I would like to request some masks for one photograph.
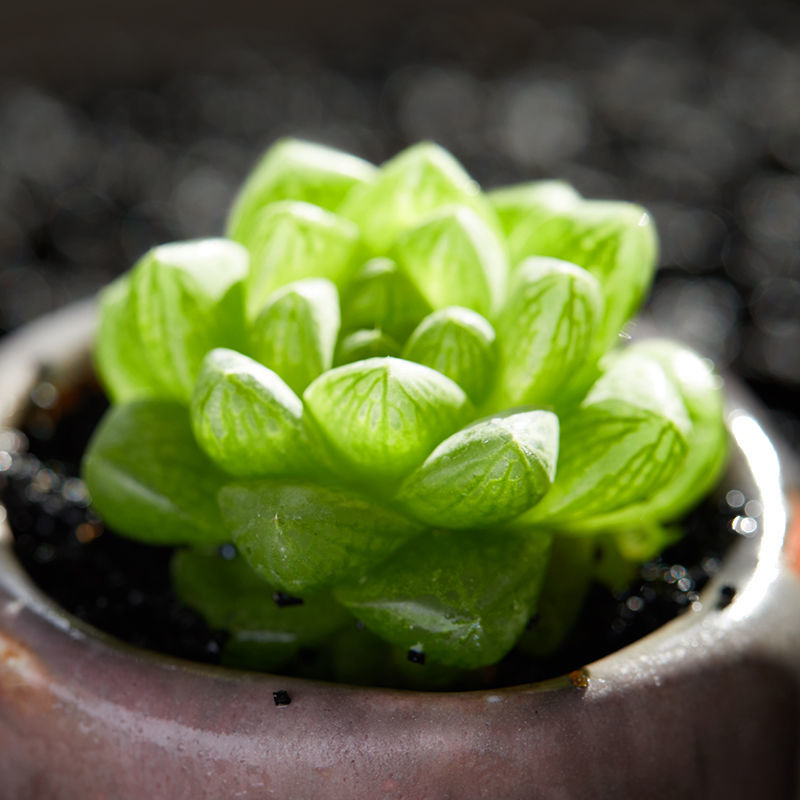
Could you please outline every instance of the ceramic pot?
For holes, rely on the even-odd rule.
[[[11,552],[7,529],[0,547],[0,799],[13,800],[267,798],[452,800],[533,798],[794,797],[800,784],[799,716],[800,678],[800,526],[792,525],[791,500],[774,441],[765,433],[752,406],[733,389],[728,416],[733,455],[726,481],[762,505],[755,534],[737,541],[701,597],[702,609],[690,611],[643,639],[563,679],[490,691],[436,694],[343,686],[201,666],[127,647],[65,613],[31,584]],[[79,304],[47,317],[4,340],[0,349],[0,425],[16,422],[42,369],[61,386],[78,385],[88,369],[88,348],[93,329],[93,303]],[[735,587],[735,598],[726,606],[719,602],[723,587]],[[287,691],[291,704],[275,705],[275,691]]]

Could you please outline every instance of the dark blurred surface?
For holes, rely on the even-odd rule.
[[[93,292],[156,242],[218,233],[235,188],[258,153],[276,137],[288,134],[325,142],[380,161],[410,142],[430,137],[452,150],[486,187],[538,177],[567,178],[588,196],[622,198],[642,202],[654,212],[662,238],[661,270],[648,308],[661,326],[743,377],[775,412],[777,423],[797,449],[800,444],[797,392],[800,385],[800,13],[793,5],[697,3],[605,5],[602,15],[589,4],[464,3],[459,5],[346,3],[243,4],[103,4],[82,0],[80,8],[43,3],[0,13],[0,330],[6,332],[44,311]]]

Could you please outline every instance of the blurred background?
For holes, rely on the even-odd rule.
[[[227,3],[77,0],[67,5],[41,1],[0,11],[0,335],[52,308],[94,292],[154,244],[173,239],[217,234],[237,186],[257,155],[277,137],[291,134],[343,148],[379,162],[418,139],[434,139],[454,152],[485,187],[549,176],[570,180],[586,196],[631,199],[652,209],[662,238],[661,268],[647,309],[664,331],[682,338],[746,381],[773,411],[776,423],[796,449],[800,443],[800,12],[793,4],[710,2],[650,4],[528,3],[509,0],[381,4],[365,2]]]

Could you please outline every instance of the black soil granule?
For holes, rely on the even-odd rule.
[[[13,533],[15,552],[35,583],[73,615],[126,642],[166,654],[209,663],[218,663],[227,634],[209,629],[201,617],[178,601],[171,588],[169,564],[174,548],[152,546],[129,540],[104,527],[88,506],[86,489],[78,477],[81,454],[108,403],[95,387],[66,402],[57,401],[48,408],[32,408],[23,433],[0,432],[0,494]],[[473,678],[483,685],[511,685],[564,675],[642,637],[699,601],[699,594],[737,534],[732,533],[731,518],[740,512],[746,498],[735,490],[736,501],[706,501],[684,519],[685,536],[656,560],[643,565],[629,589],[616,595],[601,585],[592,585],[577,626],[555,656],[534,660],[514,650],[501,663]],[[723,589],[718,608],[730,602],[736,590]],[[292,604],[296,599],[278,592],[273,600],[280,605]],[[424,654],[412,648],[408,660],[424,665]],[[276,705],[290,701],[287,694],[275,692]]]
[[[273,698],[275,706],[288,706],[291,702],[291,698],[289,694],[286,690],[279,690],[273,692]]]

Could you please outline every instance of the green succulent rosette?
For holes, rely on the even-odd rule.
[[[215,627],[229,630],[226,663],[278,670],[304,646],[328,646],[333,673],[350,674],[337,655],[348,641],[365,641],[364,657],[397,672],[398,651],[444,675],[497,663],[515,644],[536,655],[553,650],[570,628],[594,571],[589,557],[595,542],[612,543],[626,564],[652,557],[670,540],[664,525],[679,518],[717,481],[727,450],[719,381],[707,362],[678,343],[660,339],[623,346],[619,333],[639,307],[652,281],[657,246],[652,221],[638,205],[585,200],[563,182],[538,182],[485,193],[450,154],[433,144],[416,144],[378,168],[346,153],[288,139],[271,147],[243,186],[229,217],[227,237],[157,246],[102,294],[95,358],[98,373],[113,403],[84,456],[84,472],[97,512],[120,533],[152,543],[179,546],[174,563],[175,590]],[[525,626],[533,616],[543,621],[539,630]],[[354,618],[368,630],[354,635]]]

